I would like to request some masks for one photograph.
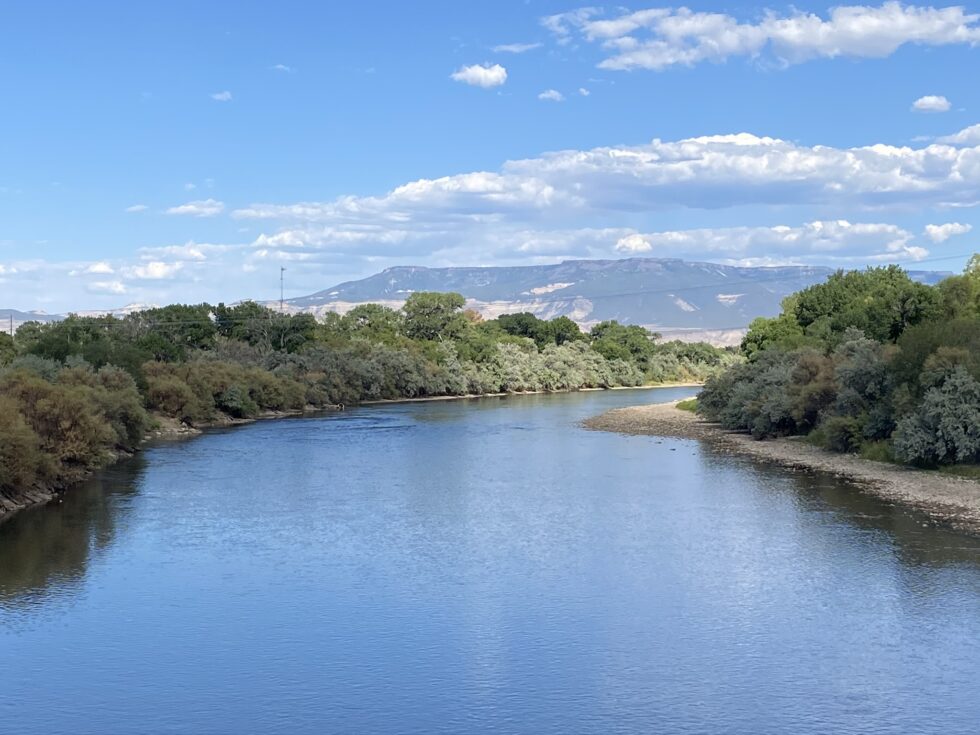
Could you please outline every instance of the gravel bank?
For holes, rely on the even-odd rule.
[[[904,504],[924,512],[940,523],[971,534],[980,535],[980,482],[868,460],[855,456],[827,452],[797,439],[792,438],[757,441],[747,435],[728,431],[702,420],[692,413],[678,409],[675,402],[616,409],[585,421],[586,428],[630,434],[644,434],[709,441],[719,449],[785,465],[829,473],[849,479],[866,491],[890,501]]]

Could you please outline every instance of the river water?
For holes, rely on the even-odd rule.
[[[0,731],[12,733],[248,732],[795,733],[976,733],[980,728],[980,541],[925,525],[923,518],[863,495],[839,480],[720,455],[694,441],[622,436],[583,430],[577,422],[610,408],[689,395],[689,388],[388,405],[321,417],[262,422],[177,443],[154,445],[68,494],[62,504],[23,512],[0,526]]]

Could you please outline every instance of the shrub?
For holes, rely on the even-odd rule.
[[[861,421],[855,417],[841,416],[830,416],[821,423],[821,431],[823,446],[828,449],[838,452],[856,452],[861,448],[863,439],[863,426]]]
[[[928,389],[918,409],[899,422],[894,434],[893,445],[896,457],[905,462],[927,466],[942,464],[974,462],[980,460],[980,384],[961,366],[957,366],[941,385]]]

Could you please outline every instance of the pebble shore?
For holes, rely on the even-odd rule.
[[[908,506],[925,513],[938,523],[974,535],[980,535],[980,482],[973,480],[867,460],[855,455],[831,453],[795,438],[789,438],[758,441],[745,434],[729,431],[701,419],[694,413],[678,409],[674,402],[615,409],[582,422],[587,428],[628,434],[639,434],[699,440],[709,442],[722,450],[788,466],[833,474],[848,479],[863,490],[890,501]]]

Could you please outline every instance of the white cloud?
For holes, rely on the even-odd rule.
[[[534,43],[520,43],[504,44],[495,46],[491,49],[496,53],[506,53],[521,54],[541,47],[543,44],[539,42]]]
[[[617,240],[615,247],[616,251],[622,253],[636,254],[650,252],[653,248],[653,244],[645,237],[637,233],[633,233]]]
[[[172,278],[179,271],[182,269],[184,264],[180,262],[169,263],[161,261],[150,261],[143,265],[133,266],[127,267],[124,272],[127,277],[144,280],[159,280]]]
[[[937,139],[937,143],[959,146],[980,146],[980,124],[975,124],[949,136],[944,136]]]
[[[827,18],[797,10],[783,16],[769,11],[758,22],[742,22],[729,14],[692,11],[687,8],[652,8],[601,18],[593,7],[542,19],[543,25],[554,34],[559,43],[566,44],[576,32],[587,42],[598,43],[607,55],[598,65],[602,68],[618,70],[641,69],[662,70],[676,65],[691,66],[704,62],[723,62],[732,57],[758,58],[767,53],[781,64],[793,64],[819,58],[880,58],[888,56],[905,44],[937,46],[980,43],[980,15],[966,13],[963,7],[919,7],[891,1],[878,6],[840,6],[831,9]]]
[[[507,70],[499,64],[489,65],[478,65],[464,66],[450,75],[451,79],[470,85],[485,88],[490,88],[502,85],[507,81]]]
[[[560,102],[564,100],[564,96],[556,90],[552,89],[548,89],[538,94],[538,99],[547,101]]]
[[[499,171],[474,172],[410,182],[381,196],[361,197],[347,196],[328,202],[306,202],[286,205],[258,204],[233,212],[234,217],[249,219],[281,219],[339,225],[399,225],[440,222],[488,223],[515,217],[584,217],[615,212],[649,212],[681,208],[721,209],[749,205],[785,205],[869,209],[895,206],[910,210],[939,206],[972,206],[980,201],[980,146],[933,144],[917,148],[882,144],[850,148],[819,145],[807,146],[788,141],[742,133],[693,138],[670,142],[657,139],[643,145],[559,151],[524,160],[505,162]]]
[[[89,274],[112,274],[115,272],[112,266],[108,263],[104,261],[100,261],[89,265],[84,269],[84,273]]]
[[[86,290],[93,293],[100,294],[112,294],[117,295],[126,293],[127,289],[123,282],[118,281],[99,281],[86,284]]]
[[[269,68],[272,70],[284,73],[291,73],[295,70],[293,68],[287,65],[279,63],[272,66]]]
[[[210,95],[211,99],[220,102],[227,102],[231,101],[233,97],[231,92],[227,90],[217,92]]]
[[[189,215],[199,217],[210,217],[220,214],[224,209],[224,203],[210,198],[205,200],[200,200],[189,202],[185,204],[168,208],[165,213],[172,215]]]
[[[188,182],[183,185],[184,190],[187,191],[191,191],[196,189],[197,187],[195,183],[191,182]]]
[[[601,11],[596,7],[584,7],[575,10],[547,16],[541,19],[541,25],[557,37],[560,43],[568,43],[573,30],[582,26],[592,17]]]
[[[46,309],[50,303],[118,305],[115,283],[126,287],[129,299],[152,303],[195,300],[231,300],[264,294],[278,275],[278,262],[302,262],[293,277],[314,291],[330,283],[365,275],[389,265],[505,265],[549,263],[572,258],[603,258],[643,255],[748,264],[804,263],[852,265],[926,258],[933,243],[973,224],[980,199],[980,128],[947,135],[946,142],[908,146],[883,143],[853,148],[811,145],[743,133],[554,152],[503,163],[495,169],[411,181],[373,196],[342,196],[328,201],[259,203],[231,212],[252,230],[249,244],[186,243],[141,249],[133,259],[48,264],[4,261],[4,287],[16,280],[18,292]],[[177,214],[212,215],[225,211],[222,202],[207,199],[172,208]],[[944,207],[959,207],[957,218],[942,213]],[[101,296],[89,289],[89,281],[98,282]]]
[[[174,258],[180,261],[192,261],[203,262],[211,257],[232,251],[243,247],[237,245],[202,243],[197,243],[192,240],[182,245],[177,245],[141,248],[140,252],[143,259],[150,260],[165,258]]]
[[[589,89],[582,87],[578,88],[578,93],[582,96],[588,97],[591,93]]]
[[[146,211],[149,207],[144,204],[136,204],[126,207],[124,211],[128,213],[137,213]]]
[[[614,246],[617,252],[628,254],[646,253],[663,257],[721,257],[727,261],[777,256],[784,261],[795,259],[799,262],[816,260],[846,262],[852,260],[918,260],[928,255],[928,251],[912,244],[913,234],[899,226],[883,223],[852,223],[846,220],[812,221],[799,226],[741,227],[712,228],[646,233],[633,233],[619,239]]]
[[[931,95],[927,95],[917,99],[912,105],[912,110],[920,112],[946,112],[951,108],[951,104],[947,98],[943,96]]]
[[[972,229],[972,225],[953,222],[939,225],[931,224],[926,225],[925,230],[925,235],[935,243],[941,243],[954,236],[969,233]]]

